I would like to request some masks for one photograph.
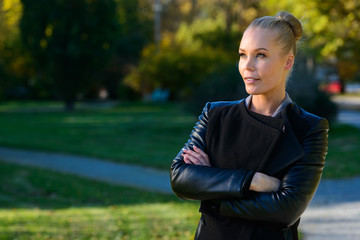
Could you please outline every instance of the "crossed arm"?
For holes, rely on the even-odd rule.
[[[271,192],[276,191],[279,189],[281,181],[278,179],[256,171],[250,183],[250,185],[249,190],[257,192]],[[186,164],[190,164],[206,166],[210,167],[211,165],[209,160],[208,155],[199,148],[195,146],[192,146],[194,150],[190,150],[184,149],[182,155]]]
[[[320,119],[310,132],[307,135],[303,143],[305,153],[304,157],[291,166],[281,181],[270,176],[249,170],[239,169],[234,170],[230,169],[211,168],[208,157],[202,149],[205,149],[204,136],[206,131],[207,121],[207,111],[205,111],[199,120],[192,133],[189,141],[174,160],[170,170],[172,188],[179,197],[187,199],[200,200],[212,200],[217,199],[220,203],[220,214],[224,216],[247,219],[277,222],[289,226],[297,221],[310,202],[318,185],[324,164],[324,161],[327,150],[327,138],[328,124],[325,119]],[[251,196],[247,194],[249,190],[255,191]]]

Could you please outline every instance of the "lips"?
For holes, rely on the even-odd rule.
[[[251,77],[245,77],[244,79],[246,83],[254,83],[259,80],[261,80],[259,78]]]

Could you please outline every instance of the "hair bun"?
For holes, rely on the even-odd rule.
[[[293,32],[295,36],[296,41],[300,40],[303,34],[303,31],[302,26],[300,22],[296,17],[291,14],[287,12],[279,12],[275,17],[284,21],[289,25]]]

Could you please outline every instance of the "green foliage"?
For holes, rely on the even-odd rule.
[[[34,63],[37,74],[37,78],[53,79],[63,100],[71,106],[76,99],[77,94],[89,84],[93,77],[107,62],[111,54],[111,50],[114,44],[117,29],[116,6],[113,0],[96,0],[92,1],[80,0],[73,0],[53,1],[44,0],[36,1],[22,0],[23,6],[23,14],[20,26],[23,45],[30,54]]]
[[[306,42],[308,50],[308,54],[315,56],[320,61],[322,61],[336,58],[337,62],[336,66],[338,70],[341,80],[351,80],[359,70],[359,66],[356,63],[360,61],[360,36],[358,31],[360,24],[360,2],[356,0],[323,1],[319,0],[309,0],[301,1],[301,4],[294,0],[267,0],[262,2],[262,7],[266,8],[272,15],[281,9],[289,11],[302,20],[303,25],[306,37]]]
[[[292,100],[296,102],[299,106],[310,112],[319,116],[327,118],[330,121],[335,121],[337,114],[337,108],[335,104],[331,100],[329,95],[319,90],[318,83],[314,77],[314,74],[308,71],[305,67],[305,58],[299,54],[296,61],[292,74],[287,84],[287,90]]]
[[[138,67],[132,69],[131,73],[126,77],[124,83],[129,86],[145,95],[150,93],[157,88],[164,88],[170,90],[170,95],[172,99],[185,99],[192,97],[194,88],[198,87],[205,79],[207,75],[218,70],[227,64],[232,64],[235,54],[229,54],[229,51],[220,47],[216,47],[216,41],[226,39],[226,42],[220,43],[226,45],[232,43],[237,33],[232,33],[228,38],[225,32],[221,30],[224,26],[219,19],[205,19],[196,21],[190,25],[184,23],[179,28],[175,35],[168,34],[164,36],[159,46],[150,45],[143,50],[142,57]],[[211,40],[206,37],[211,35],[214,36]],[[234,49],[233,53],[237,53]],[[234,48],[236,49],[237,43]]]
[[[291,12],[302,20],[303,26],[309,42],[312,47],[320,47],[320,52],[323,57],[338,56],[343,52],[345,46],[354,46],[355,43],[360,41],[360,37],[357,32],[360,21],[360,17],[359,13],[360,7],[360,3],[355,0],[325,1],[317,0],[306,0],[299,4],[295,1],[281,0],[268,0],[262,2],[263,7],[274,13],[280,9],[286,10]],[[348,49],[355,53],[356,49]]]
[[[140,98],[138,93],[128,87],[121,84],[125,74],[127,74],[129,70],[138,60],[145,45],[149,43],[152,39],[153,21],[151,13],[153,12],[150,2],[146,0],[136,0],[130,1],[118,0],[114,0],[116,4],[117,31],[112,33],[116,36],[112,50],[112,56],[109,63],[105,69],[96,76],[99,80],[98,85],[105,87],[108,92],[110,99],[138,100]]]
[[[182,202],[173,195],[167,195],[139,190],[133,188],[111,185],[70,175],[28,167],[23,167],[0,162],[0,213],[0,239],[60,239],[137,239],[141,240],[154,239],[189,239],[193,236],[199,216],[197,203]]]
[[[0,26],[2,30],[0,34],[0,98],[17,98],[24,97],[36,99],[61,98],[68,102],[74,101],[79,93],[86,97],[95,97],[98,89],[104,87],[108,90],[111,98],[138,98],[139,92],[145,95],[157,87],[170,88],[172,99],[184,99],[192,96],[192,91],[204,81],[209,74],[220,71],[224,62],[233,65],[236,50],[243,30],[255,17],[274,14],[280,10],[289,10],[302,20],[305,31],[305,43],[306,54],[316,58],[320,61],[337,58],[336,66],[341,79],[345,81],[353,80],[359,72],[360,50],[358,29],[360,22],[360,6],[357,0],[324,1],[316,0],[306,0],[299,4],[295,1],[280,0],[250,1],[216,0],[181,0],[163,1],[162,22],[162,42],[157,48],[150,44],[153,32],[153,14],[152,3],[146,0],[127,1],[123,0],[48,0],[31,1],[27,0],[5,0],[0,2]],[[137,94],[120,84],[124,76],[130,72],[125,83],[138,91]],[[21,40],[18,24],[21,18]],[[140,64],[135,67],[141,56]]]
[[[20,99],[26,95],[26,91],[20,87],[28,75],[29,69],[27,65],[28,61],[28,57],[22,53],[21,49],[22,49],[21,43],[19,39],[19,32],[18,25],[21,14],[22,8],[20,0],[4,0],[0,2],[0,56],[0,99],[16,97]]]
[[[238,100],[243,98],[247,96],[244,84],[240,75],[237,68],[237,64],[232,65],[225,65],[221,68],[205,77],[203,78],[205,79],[198,87],[194,89],[194,93],[192,97],[188,100],[185,109],[191,113],[196,115],[200,114],[202,108],[205,106],[206,102],[213,101],[223,101]]]
[[[172,46],[160,48],[162,50],[157,50],[155,46],[150,46],[144,50],[144,56],[140,62],[138,67],[133,69],[131,73],[125,78],[125,83],[144,94],[148,94],[158,87],[170,90],[171,98],[174,99],[182,99],[192,95],[192,90],[195,86],[199,85],[205,75],[209,73],[223,57],[220,52],[216,52],[208,48],[203,48],[200,50],[188,51],[180,47]]]
[[[168,3],[166,7],[165,18],[170,24],[174,22],[179,24],[183,21],[190,23],[199,19],[207,18],[211,19],[220,18],[223,25],[225,32],[229,33],[235,29],[238,31],[242,31],[255,17],[262,15],[262,10],[259,6],[259,1],[255,0],[240,1],[232,0],[195,0],[197,1],[189,0],[173,0]]]
[[[122,0],[114,0],[116,4],[116,13],[119,31],[118,36],[116,40],[116,52],[119,57],[124,61],[128,63],[137,60],[141,53],[142,49],[149,41],[152,37],[152,29],[153,29],[151,16],[148,16],[147,12],[152,12],[151,5],[147,2],[140,0],[134,0],[130,1]]]

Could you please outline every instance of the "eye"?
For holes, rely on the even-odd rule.
[[[241,52],[239,54],[240,58],[242,58],[246,57],[246,54]]]
[[[262,58],[266,57],[265,54],[261,53],[257,53],[256,57],[258,58]]]

